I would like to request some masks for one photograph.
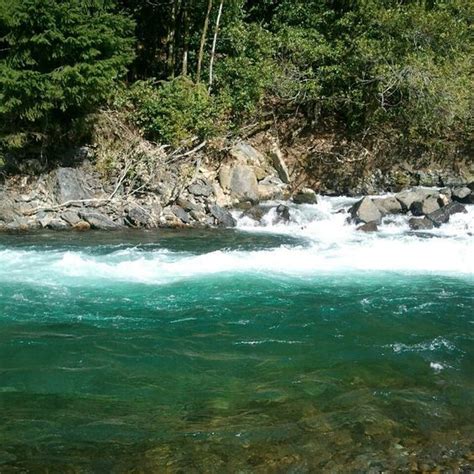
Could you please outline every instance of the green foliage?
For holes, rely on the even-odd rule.
[[[186,77],[180,77],[156,85],[149,81],[139,81],[134,84],[121,100],[121,104],[129,107],[132,118],[150,140],[159,141],[176,146],[186,142],[191,143],[195,138],[204,139],[211,137],[225,129],[226,110],[223,104],[216,98],[210,95],[203,84],[196,84]]]
[[[79,0],[0,0],[0,23],[2,55],[0,59],[0,121],[3,130],[30,130],[45,133],[51,133],[61,127],[65,128],[73,119],[84,116],[106,100],[115,81],[126,73],[126,67],[133,57],[132,21],[126,16],[114,12],[112,2],[95,0],[86,2]]]
[[[219,50],[222,56],[216,66],[216,77],[215,92],[225,98],[228,102],[235,120],[241,120],[248,117],[256,112],[273,85],[277,68],[273,56],[273,36],[258,25],[252,24],[248,25],[240,21],[227,26],[223,32],[223,39]]]
[[[84,119],[110,98],[119,79],[126,74],[130,84],[115,97],[115,105],[126,109],[132,119],[150,139],[177,145],[213,136],[271,110],[276,118],[281,111],[306,119],[313,128],[333,126],[355,139],[367,137],[411,150],[435,150],[467,148],[472,143],[474,98],[472,21],[474,17],[474,3],[464,0],[253,0],[225,0],[219,29],[217,23],[220,1],[200,0],[147,1],[131,0],[0,0],[0,135],[0,148],[17,150],[20,136],[22,145],[71,140],[68,130],[83,130]],[[194,84],[201,42],[203,46],[201,84]],[[208,92],[210,58],[214,63],[212,89]]]
[[[472,22],[474,11],[472,2],[453,1],[409,2],[366,0],[362,2],[344,2],[288,0],[280,3],[273,18],[272,28],[280,41],[278,51],[282,74],[276,91],[281,98],[304,110],[312,120],[319,117],[336,117],[348,132],[381,135],[390,133],[402,144],[410,146],[434,147],[447,142],[456,142],[460,145],[472,138],[472,107],[474,99]]]

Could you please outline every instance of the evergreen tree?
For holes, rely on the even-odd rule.
[[[128,17],[115,11],[113,2],[105,0],[0,0],[0,125],[3,132],[33,132],[37,134],[47,134],[54,130],[68,125],[73,120],[84,116],[104,101],[110,93],[115,81],[126,73],[128,65],[133,58],[133,21]]]

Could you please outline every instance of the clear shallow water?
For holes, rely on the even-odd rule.
[[[472,211],[455,219],[445,228],[429,234],[409,233],[403,218],[385,224],[380,235],[362,235],[344,222],[345,215],[332,213],[348,201],[335,199],[293,210],[294,221],[288,225],[273,225],[271,210],[262,227],[242,218],[236,231],[174,231],[70,234],[36,234],[0,237],[0,472],[328,472],[361,472],[387,470],[472,469],[474,456],[474,321],[472,309],[474,284]]]

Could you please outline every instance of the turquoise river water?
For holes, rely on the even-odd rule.
[[[235,230],[198,230],[97,233],[46,233],[0,236],[0,472],[116,473],[179,472],[436,472],[471,472],[474,468],[474,266],[473,251],[474,211],[453,217],[449,225],[429,233],[410,233],[403,217],[386,221],[378,234],[360,234],[336,211],[351,200],[323,198],[319,205],[293,207],[291,224],[274,224],[271,206],[261,226],[244,217]]]

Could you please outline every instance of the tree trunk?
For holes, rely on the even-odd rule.
[[[169,31],[167,41],[168,49],[167,66],[167,70],[168,76],[174,77],[175,67],[175,46],[176,34],[177,22],[178,4],[178,0],[173,0],[171,8],[170,23]]]
[[[200,42],[200,46],[198,58],[196,78],[196,83],[200,82],[201,73],[203,58],[204,50],[207,34],[209,23],[210,14],[212,9],[213,0],[208,0],[208,5],[204,23]]]
[[[209,73],[209,92],[210,92],[212,88],[213,78],[213,66],[215,57],[215,53],[220,21],[221,17],[223,8],[224,0],[221,0],[220,2],[215,28],[213,41],[210,60]]]
[[[189,14],[187,1],[183,0],[183,46],[182,69],[182,75],[187,77],[188,69],[188,65],[189,43]]]

